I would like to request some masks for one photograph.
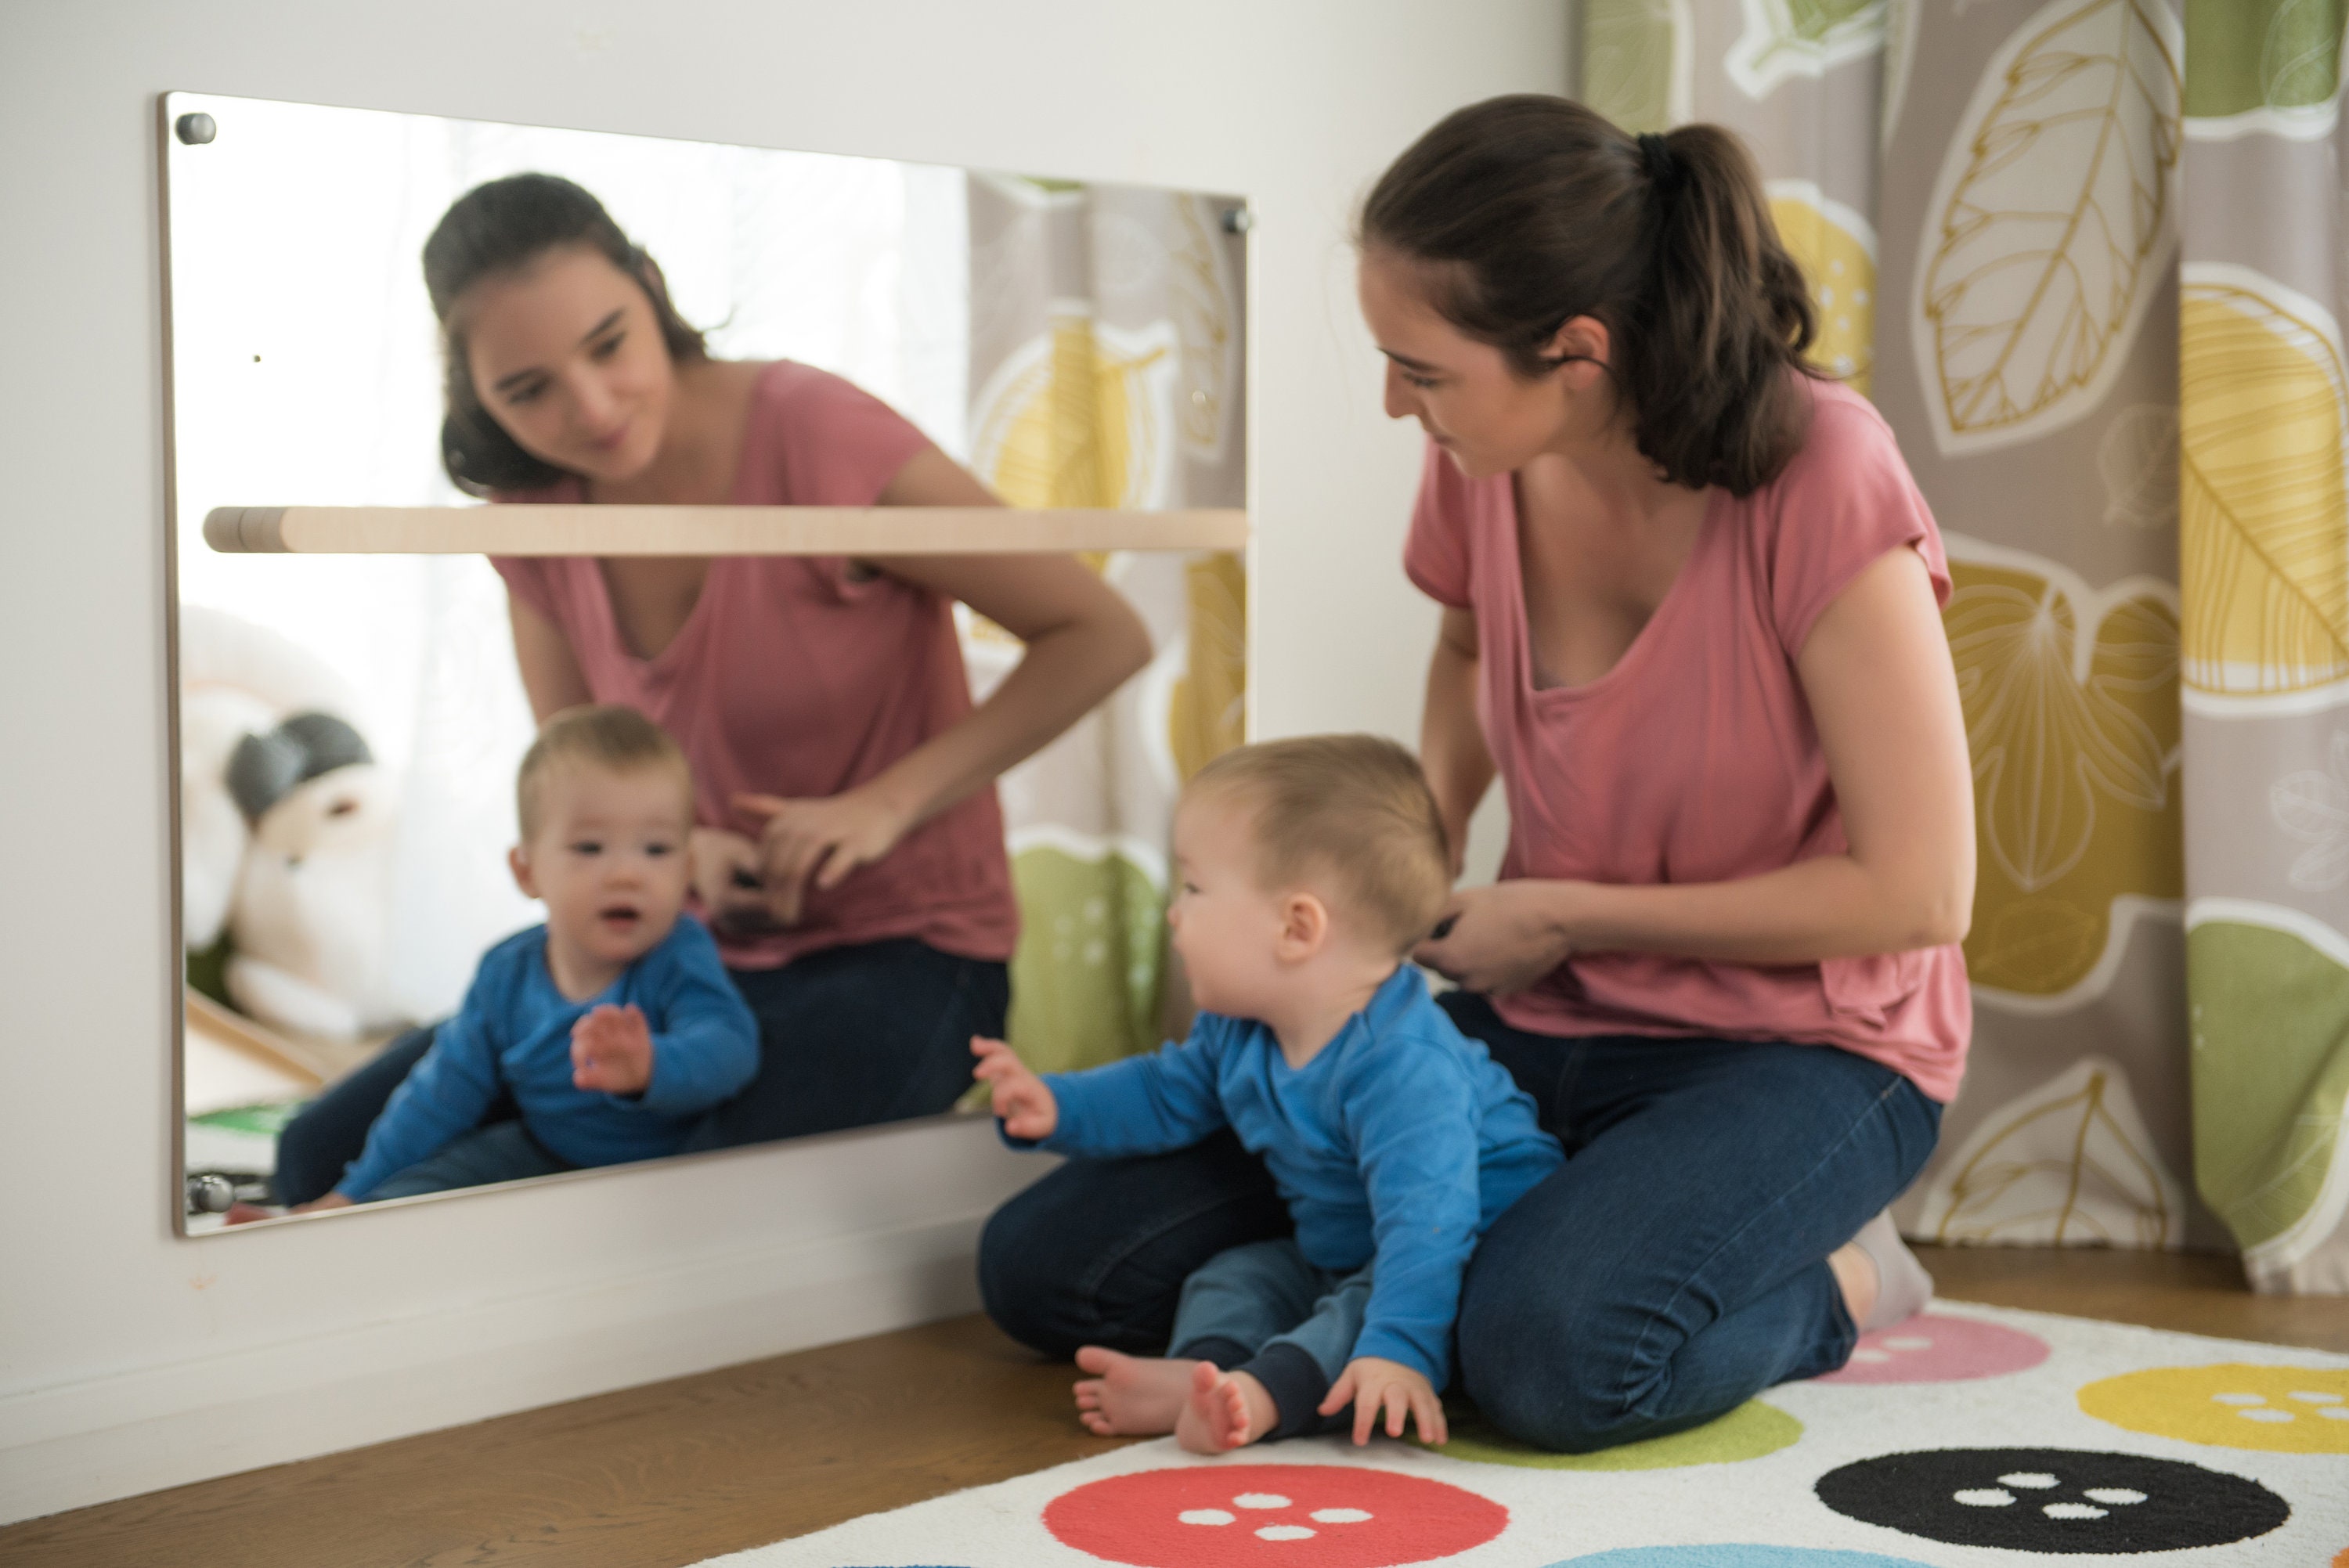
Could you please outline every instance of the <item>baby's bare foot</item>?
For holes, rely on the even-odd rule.
[[[1174,1429],[1179,1445],[1193,1452],[1210,1455],[1221,1454],[1259,1439],[1278,1418],[1269,1395],[1257,1379],[1246,1372],[1224,1373],[1208,1362],[1194,1364],[1187,1397]]]
[[[1081,1424],[1097,1435],[1160,1436],[1173,1431],[1191,1389],[1191,1369],[1205,1363],[1132,1357],[1097,1346],[1082,1346],[1076,1356],[1079,1367],[1100,1376],[1077,1382],[1073,1387]]]

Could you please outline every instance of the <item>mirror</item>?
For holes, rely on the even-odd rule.
[[[553,173],[592,193],[650,259],[678,317],[705,334],[710,363],[786,366],[746,373],[745,430],[851,405],[944,454],[1015,507],[1238,508],[1246,504],[1246,203],[1229,196],[1022,178],[945,167],[178,93],[160,102],[167,245],[178,941],[183,952],[180,1224],[197,1234],[338,1179],[434,1038],[416,1034],[458,1014],[493,948],[549,917],[512,873],[517,768],[538,724],[518,661],[507,577],[481,555],[227,555],[203,542],[206,512],[233,505],[419,507],[469,504],[442,465],[443,349],[419,255],[451,201],[490,180]],[[768,1034],[751,1082],[708,1109],[676,1109],[650,1146],[545,1132],[544,1057],[500,1065],[554,1004],[509,989],[486,1008],[509,1045],[467,1048],[502,1076],[461,1106],[469,1133],[503,1125],[510,1136],[432,1191],[947,1112],[962,1088],[917,1035],[962,1034],[991,1007],[1038,1067],[1083,1066],[1156,1045],[1179,1001],[1163,940],[1167,818],[1182,779],[1243,734],[1246,566],[1236,552],[1127,552],[1084,556],[1149,629],[1147,666],[994,785],[1001,847],[988,805],[949,807],[778,931],[735,930],[721,947],[730,983]],[[1025,653],[995,622],[895,574],[902,562],[745,556],[714,563],[669,633],[701,639],[725,572],[730,625],[790,654],[772,667],[805,672],[787,754],[831,756],[832,786],[777,779],[771,792],[823,799],[956,721],[954,700],[892,739],[875,714],[907,710],[909,687],[943,668],[983,704]],[[736,709],[701,693],[736,665],[628,646],[606,631],[697,769],[698,825],[757,836],[709,777]],[[612,603],[596,562],[539,562],[585,598],[522,597],[563,637]],[[837,458],[830,436],[778,449],[796,475]],[[656,1098],[573,1087],[607,1119]],[[954,854],[923,844],[951,819]],[[547,978],[543,954],[514,971]]]

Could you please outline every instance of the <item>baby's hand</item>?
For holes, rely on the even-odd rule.
[[[653,1066],[653,1046],[647,1022],[641,1009],[633,1004],[624,1007],[605,1004],[593,1009],[574,1023],[571,1035],[574,1088],[624,1095],[639,1094],[649,1085]]]
[[[1441,1404],[1427,1377],[1410,1367],[1375,1357],[1358,1357],[1348,1364],[1319,1408],[1321,1415],[1335,1415],[1351,1402],[1355,1410],[1353,1442],[1364,1446],[1383,1412],[1387,1436],[1402,1437],[1407,1413],[1415,1418],[1421,1439],[1439,1446],[1448,1441],[1448,1432]]]
[[[1049,1137],[1058,1124],[1057,1102],[1050,1088],[1019,1059],[1012,1048],[1000,1040],[974,1036],[970,1047],[979,1059],[973,1076],[992,1087],[992,1112],[1004,1122],[1005,1130],[1017,1139],[1040,1140]]]

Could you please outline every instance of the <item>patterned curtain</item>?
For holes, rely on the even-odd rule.
[[[2339,1137],[2349,1085],[2349,502],[2344,486],[2343,212],[2340,166],[2340,0],[2194,0],[2187,6],[2180,383],[2189,975],[2198,1185],[2237,1237],[2254,1285],[2278,1291],[2349,1292],[2349,1150]]]
[[[1633,130],[1703,119],[1738,129],[1761,158],[1782,232],[1812,277],[1826,328],[1819,360],[1868,391],[1890,423],[1946,533],[1957,589],[1945,614],[1974,761],[1981,878],[1967,953],[1977,1006],[1971,1067],[1935,1160],[1899,1208],[1906,1230],[1930,1241],[2174,1248],[2239,1241],[2262,1289],[2344,1281],[2338,1241],[2329,1275],[2307,1261],[2338,1223],[2349,1178],[2333,1158],[2348,1067],[2349,735],[2323,717],[2349,674],[2349,552],[2344,550],[2341,346],[2331,307],[2340,242],[2333,181],[2339,2],[2195,0],[2191,25],[2170,0],[1584,0],[1579,30],[1586,99]],[[2180,703],[2181,462],[2188,692]],[[2195,771],[2189,823],[2178,779],[2182,750]]]
[[[1010,504],[1039,507],[1243,506],[1245,502],[1243,242],[1224,224],[1228,202],[1177,192],[973,176],[970,182],[972,467]],[[1157,1046],[1180,999],[1167,985],[1164,926],[1170,810],[1183,780],[1244,737],[1246,567],[1238,555],[1142,553],[1093,560],[1148,622],[1157,652],[1152,665],[1094,714],[1001,781],[1024,931],[1012,967],[1011,1042],[1040,1069],[1084,1067]],[[1017,644],[999,628],[974,619],[964,631],[974,684],[984,691],[1017,659]]]

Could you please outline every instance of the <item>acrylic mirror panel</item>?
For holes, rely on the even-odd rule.
[[[1011,504],[1030,506],[1235,507],[1245,505],[1245,203],[1226,196],[1019,178],[935,166],[176,93],[164,99],[181,915],[188,984],[181,1063],[186,1230],[213,1229],[228,1197],[265,1202],[283,1125],[391,1038],[455,1009],[486,948],[543,917],[508,874],[515,767],[534,729],[514,661],[503,583],[481,557],[222,555],[205,547],[201,525],[216,505],[458,505],[439,458],[443,365],[418,256],[449,202],[481,181],[527,170],[562,174],[590,190],[659,264],[675,304],[721,359],[799,361],[878,396]],[[1090,562],[1143,614],[1155,647],[1149,668],[999,785],[1023,934],[1010,965],[1010,1037],[1040,1068],[1081,1066],[1155,1045],[1167,1003],[1163,925],[1167,818],[1180,780],[1242,732],[1246,571],[1235,554],[1121,554]],[[982,699],[1020,656],[1016,640],[957,606],[957,624],[968,682]]]

